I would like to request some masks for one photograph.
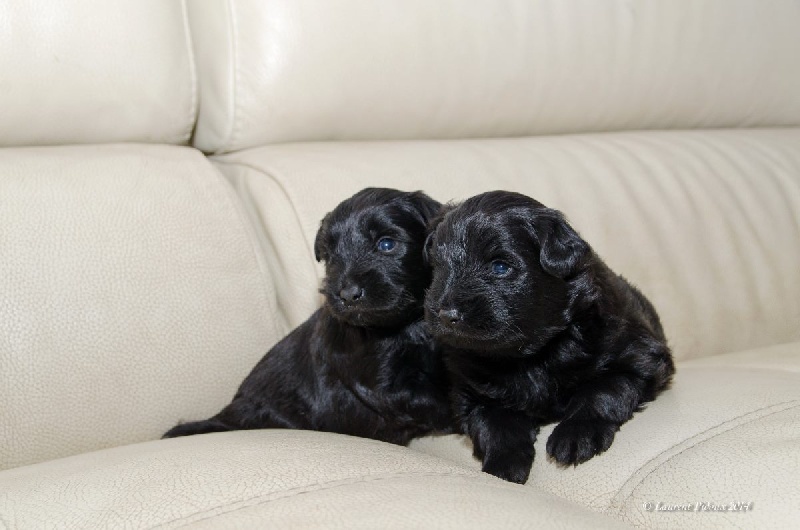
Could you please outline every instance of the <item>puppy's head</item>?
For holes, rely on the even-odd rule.
[[[486,352],[514,352],[535,350],[568,325],[570,297],[569,280],[585,268],[591,250],[565,220],[560,212],[545,207],[533,199],[516,193],[497,191],[476,196],[444,212],[432,222],[425,248],[425,256],[433,267],[433,280],[426,297],[426,318],[437,338],[458,348]]]
[[[403,325],[421,316],[425,289],[429,285],[431,273],[422,256],[427,224],[440,208],[440,204],[421,192],[406,192],[383,188],[366,188],[340,204],[323,218],[315,240],[314,248],[316,260],[325,262],[326,276],[321,292],[325,295],[327,305],[334,316],[353,325],[368,327],[393,327]]]

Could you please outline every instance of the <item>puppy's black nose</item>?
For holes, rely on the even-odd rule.
[[[354,303],[361,299],[364,295],[364,291],[361,287],[353,285],[344,288],[340,290],[339,295],[344,302],[348,303]]]
[[[441,309],[438,313],[439,321],[445,326],[449,327],[454,326],[460,322],[463,318],[461,314],[458,310],[454,309]]]

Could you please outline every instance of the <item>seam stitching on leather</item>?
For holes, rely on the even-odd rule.
[[[727,426],[725,429],[686,447],[671,455],[644,475],[619,504],[615,510],[611,508],[616,502],[616,496],[610,501],[608,506],[602,512],[607,513],[614,513],[621,516],[624,508],[628,501],[632,498],[636,491],[647,479],[651,475],[666,464],[683,453],[730,431],[737,427],[748,424],[775,414],[800,406],[800,400],[792,400],[740,415],[704,430],[681,442],[670,447],[667,451],[677,448],[677,447],[716,429]],[[619,490],[620,492],[646,467],[658,459],[663,453],[651,459],[635,471]],[[742,422],[736,421],[751,415],[756,415]],[[780,408],[764,414],[757,413],[776,408]]]
[[[191,81],[190,86],[191,98],[189,108],[188,125],[182,136],[183,142],[184,140],[188,146],[191,142],[192,136],[197,123],[198,115],[198,88],[199,80],[197,75],[196,60],[193,47],[191,28],[189,20],[188,7],[186,0],[182,0],[183,25],[185,34],[185,43],[189,60],[190,77]]]
[[[229,514],[241,510],[309,493],[320,492],[351,485],[410,477],[439,477],[454,478],[469,477],[487,478],[464,471],[463,473],[451,472],[438,473],[434,472],[406,472],[348,478],[300,486],[282,491],[258,495],[236,502],[236,506],[228,509],[231,505],[224,505],[197,512],[193,514],[175,519],[150,527],[152,529],[161,528],[171,525],[184,526],[188,524],[212,518],[220,515]]]

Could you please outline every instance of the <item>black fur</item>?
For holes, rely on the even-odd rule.
[[[627,281],[610,270],[559,213],[521,194],[498,191],[473,197],[458,206],[447,209],[434,222],[424,250],[435,271],[426,299],[426,317],[436,338],[446,345],[445,357],[453,383],[453,407],[462,432],[469,435],[484,471],[513,482],[526,482],[534,457],[533,444],[541,425],[560,420],[547,442],[547,453],[562,465],[577,465],[606,450],[611,444],[618,428],[669,384],[674,366],[657,313],[647,299]]]
[[[172,437],[219,431],[266,428],[309,429],[367,437],[405,445],[413,438],[434,432],[449,432],[453,430],[446,371],[439,351],[435,347],[423,318],[423,295],[432,275],[421,253],[428,224],[441,205],[421,192],[408,193],[389,189],[367,188],[339,205],[323,219],[313,247],[317,258],[326,262],[326,277],[322,291],[326,302],[306,321],[276,345],[261,360],[243,382],[231,403],[209,420],[178,425],[163,436]],[[389,237],[395,244],[390,250],[380,250],[377,242]]]

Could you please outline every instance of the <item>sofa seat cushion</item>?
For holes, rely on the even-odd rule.
[[[252,218],[272,271],[280,281],[276,282],[278,300],[293,326],[303,321],[319,303],[317,287],[322,267],[314,267],[312,242],[322,216],[342,200],[368,185],[422,190],[445,202],[493,189],[508,189],[528,194],[548,205],[565,211],[569,219],[612,268],[639,286],[658,308],[676,358],[685,359],[800,340],[800,176],[800,128],[766,130],[647,132],[488,140],[288,144],[253,149],[213,159],[234,184]]]
[[[218,528],[406,528],[415,526],[445,528],[616,528],[624,525],[544,492],[504,482],[449,461],[377,441],[309,431],[265,430],[213,434],[135,444],[0,472],[0,521],[16,528],[39,528],[56,522],[67,528],[170,528],[179,527]]]
[[[641,527],[654,528],[703,528],[720,525],[752,528],[789,527],[796,523],[797,512],[796,501],[800,496],[800,452],[800,342],[678,363],[673,387],[623,426],[610,449],[605,453],[575,468],[561,468],[547,458],[544,447],[553,425],[543,429],[536,444],[537,456],[528,486],[546,491]],[[431,437],[412,442],[412,448],[452,460],[479,470],[480,464],[471,457],[471,446],[463,436]],[[698,503],[726,505],[739,501],[749,508],[745,512],[699,513]],[[693,504],[691,513],[665,511],[666,507]]]

